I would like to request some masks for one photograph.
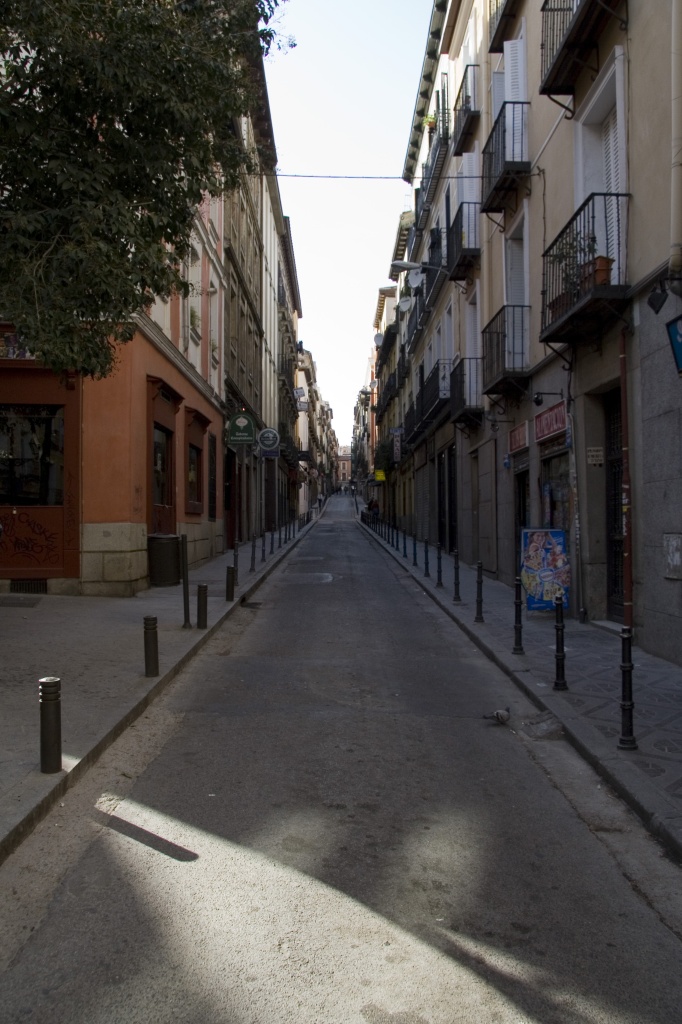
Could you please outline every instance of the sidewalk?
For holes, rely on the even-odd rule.
[[[249,597],[319,519],[316,511],[314,519],[292,538],[267,533],[264,563],[261,540],[257,541],[255,571],[251,571],[251,543],[240,544],[235,601],[226,602],[226,568],[234,563],[232,550],[189,572],[190,618],[194,628],[184,629],[183,585],[151,588],[131,598],[0,595],[0,692],[3,698],[0,719],[0,864],[67,789],[141,713],[201,647],[238,604]],[[55,774],[40,773],[40,746],[38,680],[48,675],[61,678],[63,772]],[[159,677],[145,678],[143,619],[150,615],[158,619]],[[200,582],[208,585],[208,629],[197,630],[197,586]]]
[[[442,555],[442,587],[437,587],[437,552],[431,545],[429,553],[429,577],[424,576],[424,543],[417,544],[417,567],[414,563],[413,538],[400,536],[396,549],[358,519],[358,524],[400,564],[481,649],[539,707],[557,718],[570,742],[641,818],[646,826],[678,856],[682,858],[682,669],[632,646],[635,750],[620,750],[617,744],[621,734],[621,648],[620,629],[610,624],[581,624],[571,618],[565,618],[565,678],[568,690],[554,690],[556,637],[554,612],[523,613],[522,655],[514,655],[514,593],[511,587],[484,577],[482,606],[484,623],[476,623],[476,569],[460,563],[460,603],[454,603],[454,564],[452,555]]]

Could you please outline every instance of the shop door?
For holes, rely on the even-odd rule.
[[[623,582],[623,559],[622,504],[622,428],[620,394],[617,390],[606,395],[604,400],[605,422],[606,494],[607,526],[606,530],[607,550],[607,614],[609,618],[619,622],[623,621],[624,605]]]

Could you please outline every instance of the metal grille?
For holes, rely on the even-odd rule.
[[[47,579],[34,579],[30,580],[24,579],[10,579],[10,593],[23,594],[47,594]]]
[[[622,515],[622,427],[620,397],[619,392],[615,391],[605,397],[606,484],[607,544],[607,612],[610,617],[620,622],[623,618],[623,538]]]

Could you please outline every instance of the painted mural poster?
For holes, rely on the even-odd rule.
[[[521,581],[527,595],[527,610],[550,610],[554,608],[556,596],[561,595],[563,599],[563,607],[568,608],[570,580],[570,566],[566,549],[566,536],[563,530],[548,529],[544,530],[524,529],[522,535]]]

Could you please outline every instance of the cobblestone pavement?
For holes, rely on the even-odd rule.
[[[609,623],[580,623],[574,619],[565,619],[565,680],[569,689],[556,691],[556,633],[554,612],[522,612],[522,654],[513,654],[515,609],[513,587],[484,577],[482,607],[484,623],[476,623],[476,568],[460,563],[460,602],[454,602],[454,560],[451,554],[441,556],[441,587],[438,583],[438,556],[432,546],[429,552],[429,577],[425,576],[424,544],[414,546],[412,538],[394,532],[385,539],[359,519],[359,524],[388,552],[470,637],[538,706],[559,720],[569,740],[641,817],[646,825],[678,856],[682,855],[682,668],[632,646],[635,750],[618,747],[622,731],[622,643],[619,628]]]

